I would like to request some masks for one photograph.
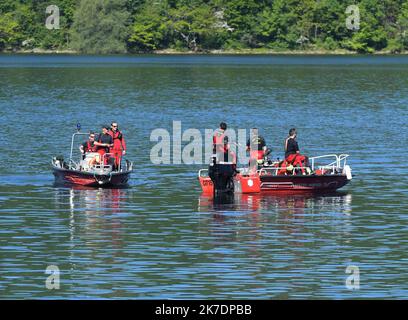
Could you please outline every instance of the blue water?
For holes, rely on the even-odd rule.
[[[408,298],[407,223],[407,138],[406,125],[408,117],[408,56],[193,56],[52,56],[0,55],[0,123],[5,138],[1,148],[0,177],[0,298],[252,298],[256,299],[317,298]],[[200,194],[197,176],[200,165],[155,165],[150,162],[151,132],[157,128],[172,129],[173,121],[182,121],[182,128],[213,129],[223,120],[234,129],[258,127],[271,149],[274,158],[283,156],[283,141],[290,127],[297,126],[301,151],[310,156],[334,153],[348,153],[355,178],[341,192],[320,196],[237,196],[231,204],[217,204]],[[50,166],[51,157],[60,154],[68,156],[71,135],[79,121],[84,131],[95,130],[113,120],[118,121],[127,141],[129,158],[136,163],[129,189],[83,189],[54,187]],[[61,286],[59,290],[48,290],[45,286],[47,265],[57,265],[61,271]],[[346,289],[347,266],[358,266],[360,270],[360,289]]]

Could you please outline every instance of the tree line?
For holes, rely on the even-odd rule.
[[[402,52],[408,49],[408,0],[209,0],[0,0],[0,51],[27,50],[38,48],[52,50],[62,50],[67,49],[83,53],[104,53],[148,52],[170,49],[181,51],[205,52],[211,50],[241,50],[245,49],[282,51],[293,50],[319,50],[332,51],[340,49],[364,53],[372,53],[380,51]],[[57,6],[59,10],[59,28],[50,29],[44,26],[47,17],[46,8],[51,5]],[[346,11],[353,4],[357,9]],[[347,18],[352,25],[348,27]]]

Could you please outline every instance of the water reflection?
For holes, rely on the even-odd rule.
[[[226,203],[222,203],[217,199],[202,195],[198,202],[198,212],[202,214],[200,229],[201,234],[210,234],[214,244],[235,241],[250,243],[250,254],[261,255],[255,248],[265,249],[265,245],[269,243],[280,243],[292,247],[304,247],[308,243],[317,239],[330,239],[329,232],[338,235],[341,240],[347,242],[351,234],[351,225],[350,216],[352,208],[352,195],[347,193],[338,192],[324,195],[304,194],[237,194]],[[325,234],[319,232],[324,230]]]
[[[60,188],[55,191],[55,202],[61,208],[69,208],[69,225],[71,245],[71,252],[75,251],[76,241],[81,240],[85,240],[85,245],[90,248],[94,249],[103,247],[121,249],[123,242],[121,229],[123,228],[122,218],[123,212],[122,206],[126,201],[128,189],[100,189],[81,187],[73,187],[71,188]]]
[[[198,200],[198,212],[205,212],[209,211],[215,214],[221,214],[230,212],[261,212],[273,210],[277,210],[284,214],[288,214],[297,215],[318,213],[324,208],[326,212],[337,212],[347,215],[351,215],[351,209],[352,195],[345,192],[334,192],[336,193],[317,194],[238,194],[214,198],[211,196],[201,195]]]

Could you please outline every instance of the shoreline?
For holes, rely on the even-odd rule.
[[[151,51],[152,52],[131,52],[111,54],[92,53],[94,54],[86,53],[82,53],[74,50],[64,49],[51,50],[35,48],[34,49],[14,50],[9,50],[1,51],[0,54],[13,54],[22,55],[27,54],[50,55],[204,55],[213,56],[222,55],[269,55],[286,55],[290,56],[305,55],[313,56],[324,55],[329,56],[342,55],[346,56],[365,55],[393,55],[397,56],[402,55],[408,55],[408,51],[399,52],[383,51],[379,51],[372,53],[360,53],[343,49],[331,50],[283,50],[261,49],[251,49],[229,50],[218,50],[196,51],[167,49]]]

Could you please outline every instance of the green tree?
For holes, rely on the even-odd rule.
[[[316,5],[314,14],[315,30],[314,40],[318,46],[328,50],[332,50],[338,48],[340,42],[348,36],[348,31],[346,27],[346,16],[345,12],[348,4],[337,0],[321,0]]]
[[[81,0],[79,5],[74,15],[74,21],[72,27],[72,40],[71,44],[72,48],[84,53],[98,54],[121,53],[126,52],[126,41],[129,32],[128,25],[129,14],[126,9],[126,0],[97,0],[91,1],[85,0]]]
[[[28,0],[0,0],[0,50],[5,50],[36,47],[49,49],[72,48],[85,53],[109,53],[149,51],[168,48],[185,49],[196,51],[223,48],[281,48],[295,50],[321,47],[330,50],[342,48],[365,53],[387,50],[394,52],[401,52],[408,49],[408,0],[402,0],[271,0],[117,0]],[[356,3],[360,10],[360,30],[350,30],[346,28],[346,6]],[[47,16],[45,9],[49,4],[57,5],[60,10],[60,29],[49,30],[44,26]]]
[[[255,28],[257,27],[257,15],[266,7],[270,7],[274,1],[262,0],[254,0],[250,1],[244,0],[225,0],[224,4],[223,4],[226,20],[229,26],[234,30],[231,34],[230,37],[237,40],[245,47],[258,47],[259,45],[256,36]]]
[[[144,6],[144,5],[146,1],[144,0],[127,0],[126,2],[126,6],[127,10],[132,16],[140,12]],[[156,2],[152,3],[155,4],[155,3]]]
[[[397,16],[396,27],[396,32],[394,38],[391,39],[388,44],[387,49],[393,52],[400,52],[404,50],[408,50],[408,0],[402,4],[400,12]]]
[[[0,51],[1,51],[8,47],[15,47],[19,44],[18,43],[21,38],[21,34],[19,32],[19,27],[18,22],[14,20],[14,19],[10,13],[5,13],[7,14],[1,14],[0,17]]]
[[[262,43],[267,43],[267,45],[271,47],[290,48],[294,48],[296,45],[296,41],[300,35],[296,29],[296,25],[298,18],[291,5],[298,4],[298,0],[276,0],[271,7],[267,7],[258,15],[257,19],[258,23],[254,30],[255,33]]]
[[[379,2],[375,2],[371,0],[364,0],[359,4],[361,24],[360,25],[360,29],[356,31],[349,31],[351,38],[344,40],[342,44],[345,48],[364,53],[371,53],[383,49],[387,46],[387,33],[382,22],[383,22],[385,15],[384,3]]]
[[[159,49],[166,45],[165,40],[167,39],[168,27],[166,18],[164,15],[162,6],[158,4],[153,6],[149,5],[144,7],[134,18],[134,21],[128,41],[128,45],[131,51],[150,51]]]
[[[219,40],[224,38],[225,30],[219,23],[219,20],[216,15],[214,10],[209,5],[203,4],[193,8],[185,5],[175,8],[169,8],[167,12],[167,23],[171,32],[173,33],[184,42],[187,48],[193,51],[198,51],[204,49],[221,47],[222,41]]]

